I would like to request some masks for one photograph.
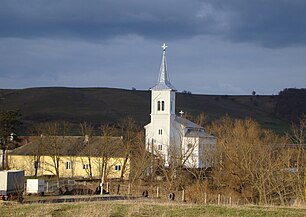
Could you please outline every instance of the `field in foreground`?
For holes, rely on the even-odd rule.
[[[0,212],[2,217],[11,216],[114,216],[168,216],[166,217],[175,216],[202,216],[206,217],[237,216],[247,217],[258,216],[277,216],[279,217],[284,216],[288,217],[292,216],[297,217],[302,216],[304,217],[306,213],[306,208],[280,207],[241,206],[229,206],[199,205],[191,204],[169,203],[143,202],[137,201],[125,201],[115,202],[108,201],[106,202],[92,202],[52,204],[13,204],[8,205],[0,204]]]

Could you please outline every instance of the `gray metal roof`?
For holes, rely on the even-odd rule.
[[[177,116],[175,116],[175,121],[183,125],[186,129],[185,135],[184,136],[189,137],[193,137],[210,138],[216,138],[213,135],[206,133],[203,127],[191,121],[181,117]]]
[[[119,137],[110,137],[110,138],[99,136],[94,136],[90,138],[88,143],[83,136],[68,136],[64,139],[59,136],[54,136],[52,137],[34,137],[30,138],[28,143],[24,145],[9,152],[9,155],[18,155],[27,156],[31,155],[50,156],[54,155],[65,156],[94,156],[98,157],[106,154],[112,157],[125,157],[122,139]]]
[[[187,128],[194,128],[199,129],[203,128],[202,126],[198,125],[191,121],[181,117],[177,116],[175,116],[175,121],[176,121],[181,124],[185,126]]]
[[[170,83],[170,81],[167,70],[166,53],[166,49],[167,47],[164,43],[162,47],[163,48],[163,52],[162,59],[160,67],[159,75],[158,80],[155,86],[152,87],[151,90],[176,90],[174,86]]]

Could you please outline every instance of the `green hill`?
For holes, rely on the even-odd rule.
[[[150,91],[129,90],[106,88],[75,88],[53,87],[46,88],[34,88],[10,90],[4,89],[0,90],[0,110],[4,110],[19,109],[23,116],[24,130],[36,123],[54,120],[65,120],[77,124],[86,121],[98,126],[104,123],[116,123],[128,116],[134,117],[140,124],[144,125],[150,121]],[[213,120],[227,114],[230,116],[238,118],[245,118],[250,117],[255,119],[264,127],[272,129],[278,132],[282,132],[288,128],[290,121],[282,120],[275,115],[278,100],[277,96],[251,96],[204,95],[185,93],[177,93],[176,108],[177,113],[181,110],[191,115],[195,116],[202,112],[208,115],[209,119]]]

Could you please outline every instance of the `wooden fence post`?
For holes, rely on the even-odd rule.
[[[207,193],[205,191],[204,196],[204,204],[207,204]]]
[[[157,186],[156,193],[157,198],[161,197],[160,196],[160,188],[158,187]]]
[[[128,186],[128,195],[132,194],[131,193],[131,183],[129,183]]]
[[[186,202],[185,197],[185,189],[183,189],[182,192],[182,201],[185,202]]]
[[[109,194],[109,182],[107,182],[106,185],[106,190]]]
[[[120,184],[118,184],[117,189],[117,195],[119,195],[120,191]]]
[[[220,205],[221,195],[219,193],[218,196],[217,205]]]

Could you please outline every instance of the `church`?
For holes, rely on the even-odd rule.
[[[212,135],[206,133],[203,127],[196,124],[182,117],[175,114],[175,99],[176,89],[170,82],[169,76],[167,71],[166,52],[167,47],[165,43],[162,46],[162,57],[157,84],[151,88],[151,122],[145,126],[146,150],[163,161],[165,167],[169,167],[174,164],[183,166],[185,168],[207,168],[212,166],[213,162],[213,154],[216,144],[216,138]]]

